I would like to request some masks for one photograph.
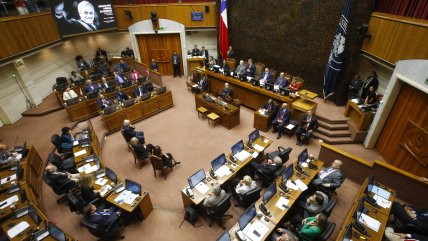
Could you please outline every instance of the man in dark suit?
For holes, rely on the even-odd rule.
[[[322,187],[326,188],[335,189],[341,186],[345,178],[345,176],[342,170],[341,171],[342,161],[340,160],[336,160],[332,163],[331,167],[321,170],[314,179],[311,184],[312,185],[316,187]]]
[[[402,232],[416,232],[422,234],[428,234],[428,210],[406,205],[402,205],[394,200],[391,210],[391,214],[394,215],[395,220],[397,220],[401,223],[400,227]]]
[[[205,74],[205,77],[204,75],[198,83],[197,82],[197,87],[192,87],[192,91],[195,93],[206,92],[208,91],[208,78]]]
[[[115,210],[117,209],[113,206],[112,205],[109,209],[99,208],[92,204],[88,204],[88,205],[84,207],[84,214],[85,212],[84,218],[91,223],[96,224],[97,224],[104,227],[103,228],[109,227],[112,223],[116,221],[116,219],[120,217],[121,213],[122,212]]]
[[[121,52],[121,57],[127,57],[134,58],[134,54],[133,50],[128,47],[127,46],[125,50]]]
[[[116,87],[116,91],[114,95],[115,99],[120,102],[122,102],[129,99],[130,97],[124,92],[126,91],[123,91],[120,85]]]
[[[281,137],[283,129],[283,126],[289,122],[290,121],[291,113],[290,109],[287,107],[287,103],[283,103],[281,108],[278,112],[276,117],[273,121],[272,123],[273,127],[273,133],[278,132],[278,134],[277,139],[279,139]]]
[[[152,59],[150,65],[150,69],[156,71],[158,71],[159,68],[158,67],[157,62],[156,64],[155,59]]]
[[[253,64],[252,59],[248,59],[248,62],[246,68],[246,72],[245,70],[246,75],[250,77],[254,77],[255,75],[256,70],[256,66]]]
[[[351,82],[349,86],[348,97],[350,99],[352,99],[357,98],[359,90],[361,89],[363,83],[358,74],[356,74]]]
[[[260,76],[259,80],[260,86],[264,86],[267,82],[267,84],[272,84],[273,79],[273,75],[272,74],[269,70],[269,68],[265,68],[265,70]]]
[[[301,126],[296,132],[296,136],[297,140],[296,145],[300,146],[307,142],[310,138],[314,129],[318,127],[318,122],[315,116],[312,115],[312,111],[310,109],[303,117],[301,121]]]
[[[128,142],[132,139],[131,138],[135,137],[137,138],[139,143],[142,144],[146,143],[145,142],[144,136],[144,132],[140,131],[135,131],[135,127],[130,124],[130,121],[125,119],[123,123],[123,127],[122,128],[126,141]]]
[[[265,103],[261,108],[265,113],[266,115],[270,117],[275,111],[275,106],[276,108],[275,104],[272,99],[269,99],[268,102]]]
[[[208,49],[207,51],[204,46],[202,46],[202,50],[200,52],[200,56],[203,56],[205,59],[205,61],[207,64],[209,57]]]
[[[113,72],[113,73],[115,77],[115,79],[114,80],[117,85],[121,85],[125,83],[126,83],[127,80],[125,76],[120,72]]]
[[[98,59],[103,58],[105,58],[105,61],[108,61],[107,52],[98,47],[96,51],[95,57]]]
[[[108,83],[106,78],[104,77],[106,76],[102,76],[101,81],[102,79],[101,88],[104,90],[108,88],[112,86]]]
[[[116,69],[119,71],[124,72],[130,71],[130,68],[127,62],[126,62],[121,59],[119,63],[116,65]]]
[[[181,77],[180,62],[180,57],[177,52],[178,51],[174,51],[174,53],[171,58],[171,61],[173,65],[174,77],[175,78],[177,76]]]
[[[225,83],[225,86],[222,92],[221,96],[223,100],[226,100],[226,97],[229,96],[231,98],[233,98],[233,90],[230,88],[228,83]]]
[[[363,100],[366,99],[368,93],[371,86],[373,86],[374,90],[376,91],[378,88],[379,82],[377,78],[377,73],[374,71],[373,71],[371,76],[368,77],[363,86],[362,94],[361,97]]]
[[[261,164],[256,162],[255,161],[251,162],[251,166],[255,172],[256,171],[263,173],[267,176],[270,176],[282,166],[282,161],[280,157],[278,156],[276,156],[272,159],[274,160],[268,159],[267,162],[265,164]]]
[[[85,91],[87,94],[93,92],[97,92],[99,89],[99,85],[97,84],[92,84],[92,82],[89,78],[87,81],[87,85],[85,87]]]
[[[45,169],[46,177],[51,181],[54,186],[59,188],[63,186],[70,181],[74,183],[70,186],[74,186],[76,183],[80,183],[81,178],[79,173],[75,174],[71,174],[67,172],[64,172],[58,171],[56,166],[52,164],[49,163],[46,167]]]
[[[144,93],[143,82],[140,82],[136,88],[135,88],[133,92],[134,98],[136,98],[141,97]]]
[[[200,55],[200,51],[197,47],[197,45],[194,45],[194,49],[192,49],[192,56],[199,56]]]
[[[285,76],[285,74],[286,73],[282,72],[281,71],[280,76],[278,76],[274,83],[274,91],[278,93],[281,88],[285,88],[288,84],[288,82]]]
[[[101,94],[97,100],[97,102],[101,110],[105,110],[104,109],[112,104],[105,96]]]
[[[227,52],[228,58],[228,59],[233,58],[235,58],[235,54],[233,50],[232,46],[229,46],[229,48]]]

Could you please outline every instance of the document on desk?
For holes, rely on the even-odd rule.
[[[286,187],[294,190],[298,190],[299,189],[298,186],[293,184],[290,180],[287,180],[286,186],[288,186]]]
[[[359,102],[357,98],[355,98],[351,100],[353,103],[358,104]]]
[[[258,220],[257,220],[253,222],[250,227],[246,233],[246,237],[253,241],[257,241],[262,240],[262,239],[266,234],[269,230],[269,228],[261,222]]]
[[[230,167],[228,167],[225,165],[222,166],[218,169],[215,171],[215,175],[219,177],[221,177],[226,176],[231,174],[231,172],[229,168]]]
[[[197,191],[204,195],[205,194],[210,190],[210,188],[202,182],[201,182],[195,186],[196,190],[199,190]]]
[[[75,158],[76,157],[86,154],[86,149],[84,149],[75,153],[74,154]]]
[[[18,195],[13,195],[15,196],[12,196],[3,201],[0,202],[0,209],[3,209],[10,206],[12,203],[20,201],[19,200]]]
[[[30,226],[26,221],[23,221],[21,222],[12,228],[7,231],[7,233],[10,238],[14,238],[16,236],[21,233]]]
[[[283,197],[280,197],[278,201],[276,203],[276,207],[277,207],[282,210],[284,210],[287,208],[284,206],[288,206],[289,201],[290,200]]]
[[[113,188],[108,184],[103,186],[102,186],[100,190],[100,195],[103,196],[109,191]]]
[[[362,213],[359,218],[358,221],[371,229],[376,232],[378,232],[381,223],[377,220],[363,213]]]
[[[77,140],[73,142],[73,146],[75,146],[79,145],[79,141]]]
[[[95,165],[91,165],[88,163],[78,168],[78,172],[80,173],[85,172],[87,174],[89,174],[90,173],[98,170],[98,167],[94,164]]]
[[[371,191],[373,193],[385,199],[389,200],[390,194],[390,192],[386,191],[386,190],[379,187],[380,186],[373,185]]]
[[[295,182],[296,184],[300,190],[304,191],[308,189],[307,185],[303,183],[300,179],[299,179],[295,180]]]
[[[254,151],[252,155],[252,158],[257,158],[259,154],[258,152]]]
[[[286,129],[291,130],[296,126],[292,124],[288,124],[286,127]]]
[[[377,204],[383,208],[387,209],[391,207],[392,203],[392,202],[380,196],[375,194],[373,198],[375,199]]]
[[[251,156],[251,154],[245,150],[242,150],[242,151],[234,155],[235,158],[242,162],[244,162],[247,158]]]
[[[264,149],[265,148],[257,144],[255,144],[254,147],[254,149],[260,152],[262,152]],[[265,140],[268,141],[264,143],[266,143],[269,141]]]
[[[18,177],[16,176],[18,175],[14,174],[12,175],[11,175],[2,179],[1,179],[0,183],[1,185],[12,181],[16,179]]]
[[[104,178],[98,178],[95,182],[95,184],[102,186],[107,183],[108,179]]]

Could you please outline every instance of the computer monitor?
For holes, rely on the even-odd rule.
[[[216,240],[219,241],[230,241],[231,239],[228,231],[226,231]]]
[[[126,190],[131,191],[131,192],[136,194],[141,195],[141,185],[131,180],[127,179],[125,179],[125,184]]]
[[[282,181],[284,182],[288,180],[293,175],[294,171],[293,164],[290,164],[283,172],[282,177]]]
[[[345,230],[342,241],[351,241],[352,235],[352,224],[348,224],[345,229]]]
[[[117,176],[110,168],[106,167],[105,170],[105,174],[110,180],[116,184],[118,180],[117,177]]]
[[[260,134],[258,129],[255,129],[254,131],[249,134],[249,142],[252,143],[261,136],[260,135]]]
[[[232,155],[234,155],[240,152],[244,149],[244,145],[243,140],[238,141],[236,144],[233,145],[231,149],[232,151]]]
[[[252,219],[256,216],[256,210],[254,202],[252,205],[248,207],[244,213],[239,217],[238,221],[240,230],[244,230],[248,223],[250,223]]]
[[[28,204],[28,213],[31,218],[37,226],[41,223],[42,219],[41,218],[38,214],[36,209],[34,208],[32,204]]]
[[[211,162],[212,169],[214,172],[224,165],[226,162],[226,157],[224,153],[220,155]]]
[[[192,189],[199,183],[205,179],[206,178],[205,174],[204,169],[201,169],[198,171],[190,177],[188,179],[189,187]]]
[[[277,191],[276,182],[273,182],[268,188],[264,194],[263,195],[263,203],[266,205],[276,193]]]
[[[143,93],[145,94],[141,95],[141,99],[142,101],[147,100],[151,98],[151,93],[149,92],[147,93]]]
[[[365,210],[364,203],[364,198],[361,198],[358,203],[357,207],[354,213],[353,212],[353,217],[357,222],[358,220],[361,215]]]
[[[53,224],[52,223],[48,223],[48,227],[49,235],[53,238],[58,241],[66,241],[67,239],[65,233],[59,228]]]
[[[368,180],[367,185],[364,192],[365,194],[369,194],[369,193],[372,189],[374,185],[374,175],[372,175],[368,177]]]
[[[308,152],[307,148],[305,148],[298,156],[298,163],[299,165],[307,160],[309,155]]]

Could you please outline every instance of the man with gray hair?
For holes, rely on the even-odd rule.
[[[213,193],[210,193],[208,197],[206,197],[203,203],[204,206],[207,207],[212,207],[226,196],[226,192],[225,191],[221,189],[220,185],[217,184],[214,188],[212,192]]]
[[[266,176],[270,176],[282,166],[282,159],[278,156],[276,156],[272,159],[268,159],[266,163],[264,164],[260,164],[256,162],[251,162],[251,165],[254,170],[262,173],[266,175]]]
[[[126,119],[125,119],[123,123],[123,125],[122,129],[125,140],[128,142],[132,139],[130,138],[136,137],[141,145],[145,143],[144,135],[144,132],[140,131],[135,131],[135,127],[131,125],[130,121]]]
[[[84,0],[77,5],[77,8],[80,18],[79,20],[73,19],[70,20],[70,22],[74,28],[74,32],[88,31],[87,32],[98,30],[96,24],[94,24],[94,21],[96,21],[96,16],[95,9],[92,3],[89,2]]]
[[[331,167],[321,170],[312,182],[312,186],[313,185],[317,187],[321,187],[335,189],[341,186],[345,178],[345,176],[341,168],[342,164],[342,160],[336,160],[332,163]]]
[[[235,70],[236,74],[241,76],[245,74],[246,67],[243,60],[240,60],[240,62],[238,66],[237,66]]]

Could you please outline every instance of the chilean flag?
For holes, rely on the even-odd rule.
[[[220,52],[224,60],[228,57],[227,54],[229,44],[228,33],[227,13],[227,7],[226,0],[221,0],[220,12],[219,29],[219,40]]]

